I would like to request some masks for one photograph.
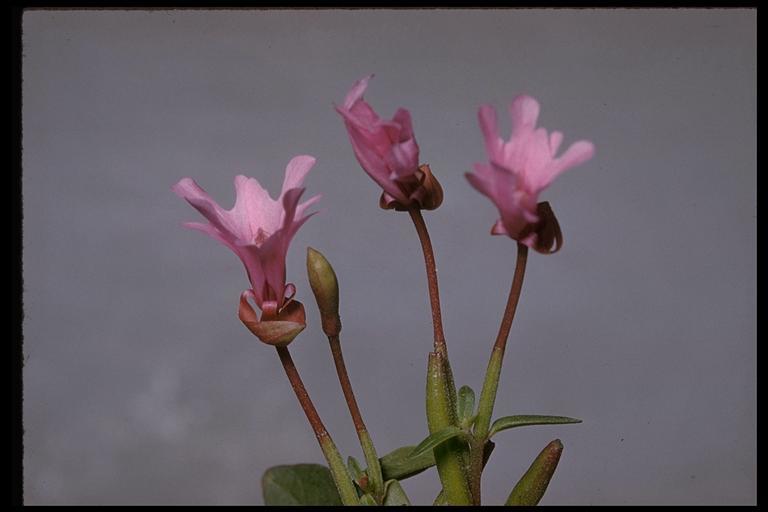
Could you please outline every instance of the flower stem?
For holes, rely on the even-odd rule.
[[[451,367],[449,361],[442,321],[437,272],[435,259],[430,237],[420,209],[412,208],[408,210],[417,232],[422,248],[427,275],[429,296],[431,308],[434,334],[434,351],[441,354],[445,365],[446,377],[448,381],[448,390],[450,402],[455,408],[456,396],[456,390]]]
[[[438,283],[436,265],[430,237],[424,220],[420,210],[414,208],[408,210],[417,232],[422,247],[426,268],[428,283],[429,296],[432,313],[434,336],[434,350],[446,356],[446,345],[442,322]]]
[[[367,473],[376,496],[383,499],[384,485],[379,459],[371,438],[365,425],[355,397],[345,364],[342,352],[340,340],[338,335],[333,335],[328,337],[331,350],[339,381],[353,421],[368,466]]]
[[[287,347],[275,347],[289,381],[304,412],[314,432],[327,461],[339,494],[344,505],[360,505],[356,490],[340,454],[324,425],[308,394],[289,352]]]
[[[513,279],[505,310],[498,334],[493,348],[478,405],[478,415],[474,428],[475,435],[479,438],[485,438],[488,433],[501,371],[501,366],[509,333],[511,328],[521,293],[527,259],[528,247],[518,241],[517,248],[517,261]]]
[[[478,413],[474,428],[474,441],[470,451],[470,481],[473,495],[478,505],[480,500],[481,476],[484,465],[483,454],[488,435],[499,382],[505,349],[507,341],[521,293],[527,259],[528,247],[518,241],[517,246],[517,260],[513,279],[505,310],[496,340],[492,350],[478,404]]]

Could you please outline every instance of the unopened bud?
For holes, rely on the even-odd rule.
[[[338,311],[339,307],[339,291],[337,277],[332,267],[326,258],[318,251],[308,246],[307,253],[307,268],[309,281],[321,314],[322,328],[327,336],[337,336],[341,329],[341,323]]]

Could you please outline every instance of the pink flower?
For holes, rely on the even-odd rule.
[[[382,208],[404,210],[414,207],[428,209],[438,208],[442,201],[442,189],[427,165],[419,165],[419,148],[413,132],[410,112],[402,108],[398,109],[391,120],[382,120],[369,104],[363,100],[363,95],[373,74],[355,82],[341,106],[334,107],[344,120],[354,152],[360,164],[369,175],[384,190],[379,203]]]
[[[286,270],[285,259],[290,241],[301,226],[312,214],[304,215],[308,207],[320,199],[319,194],[302,203],[298,203],[305,189],[300,188],[306,175],[316,161],[312,156],[296,156],[288,163],[280,196],[274,201],[256,179],[240,175],[235,177],[236,200],[233,209],[223,210],[192,178],[184,178],[171,188],[176,194],[185,199],[207,219],[208,223],[187,222],[185,226],[202,232],[217,240],[232,250],[243,262],[252,288],[243,293],[241,300],[240,317],[247,316],[249,321],[259,323],[252,310],[250,315],[242,309],[250,297],[263,312],[261,324],[269,324],[265,320],[300,322],[302,330],[304,313],[300,303],[292,300],[296,287],[290,283],[286,284]],[[273,335],[267,343],[282,344],[283,338],[274,336],[275,325],[260,325],[261,330],[269,328]]]
[[[480,106],[478,116],[480,126],[484,136],[489,163],[475,163],[475,172],[466,174],[467,179],[474,188],[491,199],[498,209],[501,216],[490,232],[495,235],[506,235],[540,252],[549,253],[556,237],[558,250],[560,243],[560,235],[556,220],[547,203],[538,203],[538,194],[550,185],[559,174],[590,159],[594,153],[594,145],[588,141],[576,141],[559,157],[555,157],[564,135],[556,130],[550,134],[543,128],[536,128],[540,107],[535,99],[525,94],[515,98],[509,108],[512,125],[511,138],[506,142],[499,136],[495,110],[489,105]]]

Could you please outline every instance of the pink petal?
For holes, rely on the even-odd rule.
[[[194,222],[185,222],[183,225],[184,227],[202,232],[207,235],[223,244],[237,254],[238,251],[236,246],[234,237],[227,233],[223,233],[211,224],[207,224]]]
[[[403,142],[414,137],[411,115],[407,109],[399,108],[391,120],[400,126],[400,135],[399,139],[392,142]]]
[[[237,234],[237,227],[228,218],[227,212],[220,207],[209,195],[206,191],[199,186],[192,178],[185,177],[172,187],[173,192],[186,200],[222,233],[226,233]]]
[[[299,188],[302,184],[307,174],[312,168],[317,161],[314,157],[307,155],[300,155],[292,158],[286,167],[284,182],[283,181],[281,196],[284,195],[287,190],[295,188]]]
[[[395,179],[413,175],[418,168],[419,149],[414,139],[410,139],[402,143],[393,144],[384,159],[389,169],[389,179]]]
[[[496,113],[494,108],[488,105],[482,105],[478,112],[478,121],[485,140],[486,151],[490,159],[496,158],[499,154],[502,147],[503,141],[499,135],[498,130]]]
[[[561,167],[561,171],[581,164],[592,158],[594,154],[594,145],[589,141],[582,140],[572,144],[564,154],[559,158],[556,161],[559,167]]]
[[[356,102],[362,98],[363,94],[367,88],[368,84],[371,78],[373,78],[374,74],[369,75],[356,81],[346,96],[343,105],[347,110],[351,109]]]
[[[539,115],[540,107],[538,101],[532,97],[527,95],[520,95],[513,100],[509,108],[509,112],[511,117],[512,127],[512,136],[514,137],[527,131],[532,131],[535,127]]]
[[[304,216],[304,212],[311,206],[316,203],[322,198],[322,194],[317,194],[306,201],[302,203],[297,206],[295,216],[300,219]]]
[[[279,202],[272,199],[267,190],[263,188],[256,179],[238,175],[235,179],[236,199],[234,207],[230,212],[232,218],[240,227],[239,233],[240,239],[246,243],[253,243],[259,236],[259,230],[270,234],[279,229],[282,209]]]
[[[488,197],[493,201],[495,201],[494,189],[492,185],[489,181],[478,174],[465,173],[465,177],[468,181],[472,187],[482,194]]]
[[[563,134],[558,131],[553,131],[550,135],[550,149],[552,157],[554,157],[563,139]]]
[[[491,234],[494,235],[509,235],[501,219],[498,219],[494,224],[491,229]]]

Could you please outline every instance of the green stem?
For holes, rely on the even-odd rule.
[[[290,354],[287,347],[279,345],[276,349],[289,381],[304,412],[313,430],[327,461],[338,492],[344,505],[359,505],[360,503],[355,487],[340,454],[323,423],[307,392]]]

